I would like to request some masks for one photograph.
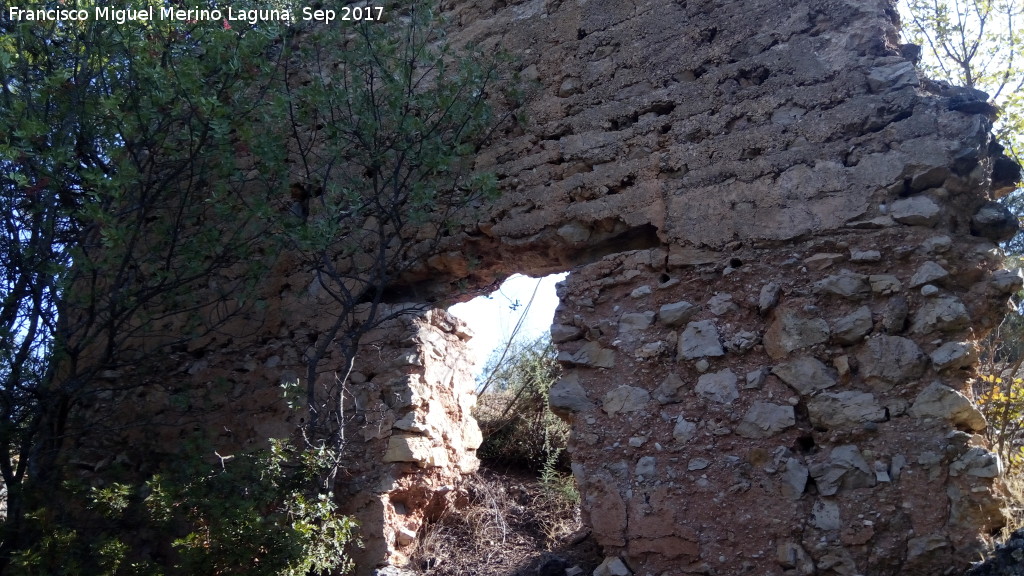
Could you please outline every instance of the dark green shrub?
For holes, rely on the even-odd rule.
[[[47,576],[82,574],[157,576],[163,574],[302,576],[309,574],[342,573],[352,568],[343,548],[354,539],[355,522],[337,513],[332,493],[318,489],[320,477],[330,464],[327,452],[305,451],[299,455],[283,442],[273,441],[268,450],[232,457],[219,458],[217,463],[195,456],[176,462],[140,485],[115,482],[86,490],[69,488],[61,503],[78,502],[83,513],[64,516],[48,506],[31,515],[32,528],[39,532],[38,544],[16,554],[10,567],[13,574]]]

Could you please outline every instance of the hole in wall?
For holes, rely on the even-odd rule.
[[[804,454],[812,453],[816,445],[812,435],[807,433],[797,437],[794,448],[796,452]]]
[[[568,275],[564,272],[537,278],[516,274],[510,277],[496,291],[450,307],[449,312],[467,323],[475,336],[468,342],[474,361],[474,376],[479,380],[489,358],[512,338],[522,342],[533,341],[549,333],[558,299],[554,286]]]
[[[511,532],[511,539],[535,538],[537,526],[545,526],[546,537],[559,540],[581,529],[578,493],[565,448],[569,433],[568,425],[551,413],[543,393],[560,371],[550,348],[527,345],[519,361],[507,363],[485,391],[480,386],[488,356],[501,354],[510,338],[527,343],[548,336],[559,300],[554,286],[568,275],[561,273],[539,278],[516,275],[509,278],[495,292],[448,308],[449,312],[467,323],[475,336],[467,343],[476,350],[478,397],[473,412],[484,439],[476,454],[481,459],[481,472],[471,480],[481,498],[471,497],[468,512],[447,516],[424,528],[423,543],[432,542],[430,534],[451,534],[466,530],[472,534],[486,533],[490,527],[477,521],[466,523],[463,518],[493,517],[490,511],[515,506],[518,521],[501,524],[501,534]],[[428,558],[439,553],[428,544],[420,548]],[[472,511],[484,508],[489,512],[481,516]]]

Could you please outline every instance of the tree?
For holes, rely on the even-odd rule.
[[[425,273],[425,262],[447,245],[455,245],[471,212],[496,192],[492,175],[474,172],[472,156],[510,116],[494,114],[490,101],[501,96],[514,108],[515,92],[498,90],[499,62],[465,45],[457,55],[444,41],[443,26],[427,3],[411,3],[400,17],[386,23],[360,23],[346,39],[343,54],[324,54],[322,47],[338,41],[332,28],[308,31],[297,50],[298,74],[309,75],[303,83],[284,85],[287,105],[280,110],[284,116],[268,121],[289,127],[292,167],[289,178],[298,189],[293,219],[281,221],[277,231],[330,298],[330,326],[306,352],[305,394],[309,417],[305,429],[307,442],[314,448],[329,446],[340,456],[343,451],[345,417],[343,406],[346,385],[366,334],[387,320],[416,311],[407,307],[390,307],[397,286]]]
[[[434,13],[422,3],[389,14],[390,21],[316,27],[220,22],[1,21],[0,35],[0,201],[4,208],[0,255],[0,468],[8,493],[8,512],[0,542],[0,570],[53,535],[34,520],[69,476],[65,467],[69,421],[88,417],[76,427],[98,435],[105,429],[147,425],[125,421],[123,408],[107,400],[148,382],[122,376],[217,325],[253,301],[260,273],[283,248],[295,252],[337,304],[332,329],[307,353],[307,449],[335,460],[317,473],[331,478],[340,464],[343,378],[324,380],[324,360],[335,349],[350,370],[364,334],[400,311],[386,310],[387,291],[456,233],[456,218],[493,189],[487,178],[473,174],[468,157],[497,124],[486,99],[498,76],[495,64],[457,56],[444,46]],[[318,479],[307,486],[330,499],[331,485]],[[81,0],[74,7],[92,10],[94,2]],[[148,7],[146,0],[132,0],[129,8]],[[146,491],[136,478],[135,499]]]
[[[171,317],[222,303],[244,278],[223,285],[222,294],[196,292],[193,286],[234,265],[260,235],[261,222],[236,195],[244,183],[232,178],[228,121],[252,113],[243,106],[226,105],[240,85],[257,88],[261,72],[230,65],[234,59],[260,62],[267,37],[232,38],[201,24],[123,25],[99,19],[42,22],[5,19],[0,25],[0,161],[4,175],[0,180],[3,226],[0,248],[3,272],[0,307],[0,469],[8,494],[0,557],[0,567],[33,536],[24,521],[64,480],[60,463],[69,420],[85,402],[131,385],[104,378],[214,326],[197,322],[190,333],[168,333],[162,329]]]

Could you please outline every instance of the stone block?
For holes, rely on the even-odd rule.
[[[771,282],[764,285],[759,292],[758,306],[760,313],[764,314],[774,308],[778,303],[781,290],[780,285],[774,282]]]
[[[877,250],[857,250],[851,249],[850,260],[851,262],[860,263],[880,262],[882,258],[881,253]]]
[[[978,350],[977,345],[973,342],[945,342],[930,354],[930,358],[936,370],[951,369],[958,369],[971,366],[978,360]]]
[[[746,374],[744,388],[747,389],[760,389],[764,383],[765,379],[770,371],[764,368],[760,368],[755,370],[751,371]]]
[[[401,434],[394,434],[389,439],[388,445],[383,460],[387,462],[410,462],[415,463],[422,467],[436,467],[448,465],[447,451],[440,447],[434,447],[432,441],[428,438],[417,436]]]
[[[579,338],[583,332],[582,328],[573,325],[561,324],[553,324],[550,331],[552,343],[558,344],[575,340]]]
[[[621,559],[617,557],[607,557],[594,571],[592,576],[632,576],[632,573]]]
[[[782,359],[788,356],[791,352],[828,341],[829,335],[829,327],[825,320],[818,318],[808,318],[788,308],[781,308],[776,311],[774,319],[766,331],[763,337],[764,348],[773,359]]]
[[[651,311],[646,312],[632,313],[625,313],[619,318],[618,329],[619,333],[644,330],[650,327],[654,323],[655,313]]]
[[[709,264],[713,264],[717,262],[722,258],[722,254],[714,251],[699,249],[690,247],[680,246],[674,244],[669,247],[668,266],[671,268]]]
[[[867,76],[867,82],[872,91],[879,92],[890,90],[895,90],[906,87],[915,87],[920,85],[916,67],[912,62],[904,61],[893,64],[873,68]]]
[[[800,544],[792,540],[786,540],[777,545],[776,561],[784,568],[793,570],[792,574],[796,576],[810,576],[817,573],[814,562],[810,556]]]
[[[986,478],[995,478],[1001,475],[1003,471],[1002,464],[998,455],[982,447],[972,446],[962,455],[951,463],[949,467],[949,474],[954,477],[964,475]]]
[[[825,461],[813,464],[809,468],[809,473],[814,480],[820,494],[824,496],[834,495],[841,489],[847,490],[874,486],[877,481],[872,469],[863,458],[859,449],[853,445],[844,445],[833,448]]]
[[[723,356],[725,352],[721,344],[718,331],[713,321],[709,320],[689,323],[679,337],[677,360],[687,359],[691,360],[706,357],[716,357]]]
[[[888,334],[897,334],[903,331],[906,325],[906,321],[909,314],[909,305],[906,297],[902,295],[898,295],[889,299],[882,311],[881,324],[882,331]]]
[[[843,344],[854,344],[861,341],[871,330],[873,326],[871,309],[866,306],[862,306],[850,314],[839,319],[835,323],[832,329],[832,338],[836,343]]]
[[[992,273],[991,282],[992,286],[1001,294],[1011,294],[1020,290],[1024,285],[1024,281],[1019,270],[998,270]]]
[[[804,265],[811,270],[823,270],[839,262],[846,260],[846,256],[844,254],[834,253],[818,253],[804,259]]]
[[[721,316],[738,311],[738,307],[732,300],[731,294],[727,293],[718,293],[707,301],[706,308],[707,310],[716,316]]]
[[[815,358],[806,356],[776,365],[772,369],[772,373],[779,377],[780,379],[802,395],[809,395],[813,393],[833,386],[837,383],[834,371]]]
[[[599,343],[592,341],[586,343],[575,353],[570,354],[564,352],[560,352],[558,357],[559,361],[584,366],[606,368],[613,368],[615,365],[615,351],[601,347]]]
[[[842,528],[842,524],[839,506],[837,502],[831,499],[817,499],[812,506],[811,523],[820,530],[831,531],[836,531]]]
[[[915,314],[911,326],[911,332],[916,333],[924,333],[932,331],[951,332],[965,328],[970,324],[971,320],[969,313],[961,300],[953,296],[942,296],[929,299],[923,302]]]
[[[622,385],[608,392],[602,399],[602,410],[609,415],[613,415],[620,412],[627,413],[643,410],[647,405],[650,400],[650,395],[647,390],[626,385]]]
[[[908,559],[913,559],[921,556],[929,552],[949,546],[949,541],[945,536],[937,534],[932,534],[909,539],[907,545],[907,555]]]
[[[879,405],[874,396],[870,393],[854,391],[833,392],[824,392],[812,397],[807,404],[809,418],[814,426],[827,429],[859,427],[868,422],[883,422],[887,417],[885,409]]]
[[[668,327],[673,328],[680,326],[689,321],[698,308],[685,300],[661,306],[658,313],[658,319],[660,323]]]
[[[674,373],[670,373],[660,384],[655,390],[653,394],[655,400],[662,404],[667,404],[681,401],[685,392],[684,387],[684,383],[680,377]]]
[[[736,433],[747,438],[767,438],[775,435],[795,425],[795,412],[793,406],[772,404],[763,402],[755,402],[746,413],[736,428]]]
[[[1015,236],[1019,230],[1018,220],[1005,206],[998,202],[990,201],[981,206],[973,216],[971,220],[971,234],[989,239],[994,242],[1006,242]]]
[[[646,478],[652,478],[655,474],[657,466],[657,459],[652,456],[644,456],[639,459],[634,469],[634,474],[637,476],[642,476]]]
[[[549,404],[554,412],[559,413],[585,412],[593,408],[594,404],[589,398],[585,390],[581,385],[577,374],[573,372],[568,372],[552,385],[549,391]]]
[[[921,245],[921,249],[925,254],[945,253],[952,247],[952,241],[950,237],[945,235],[940,235],[927,238]]]
[[[902,291],[902,284],[896,276],[892,275],[869,275],[869,282],[872,292],[883,295],[888,295],[897,293]]]
[[[843,270],[838,274],[829,276],[813,284],[815,291],[824,294],[829,294],[848,299],[860,299],[866,297],[871,291],[870,285],[867,280],[867,276],[851,272],[847,270]]]
[[[791,457],[786,460],[781,480],[781,488],[783,495],[791,499],[799,499],[805,491],[807,482],[809,478],[809,469],[798,458]]]
[[[687,443],[695,436],[697,428],[697,424],[686,420],[679,416],[673,429],[673,438],[680,443]]]
[[[723,404],[729,404],[736,400],[739,396],[737,385],[737,377],[731,370],[727,369],[718,372],[710,374],[705,374],[699,377],[695,390],[698,395],[704,399]]]
[[[926,196],[913,196],[913,197],[897,200],[891,205],[891,216],[897,222],[908,225],[931,226],[935,225],[941,213],[941,207],[933,200]]]
[[[936,418],[945,420],[957,426],[962,426],[974,431],[982,431],[987,425],[984,415],[963,394],[949,387],[934,381],[916,397],[908,412],[910,416],[918,418]]]
[[[927,261],[921,265],[912,277],[909,284],[910,288],[915,288],[927,284],[936,282],[948,278],[949,274],[944,268],[935,262],[931,261]]]
[[[904,337],[883,335],[879,335],[869,339],[857,356],[861,369],[861,373],[865,379],[890,385],[902,384],[914,380],[922,375],[927,365],[927,359],[915,342]]]

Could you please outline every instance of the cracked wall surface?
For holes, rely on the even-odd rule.
[[[521,122],[479,153],[477,168],[495,172],[503,196],[453,238],[451,246],[405,279],[411,313],[369,334],[346,395],[351,466],[342,502],[363,524],[358,573],[405,560],[424,521],[461,500],[458,479],[474,469],[479,433],[469,414],[473,400],[465,358],[466,327],[427,303],[461,296],[515,272],[538,274],[568,270],[551,334],[567,372],[551,392],[552,406],[572,423],[571,453],[586,522],[608,555],[619,556],[635,574],[933,575],[965,564],[1003,522],[999,494],[1000,465],[979,434],[986,424],[968,395],[979,339],[998,323],[1021,278],[1001,270],[997,243],[1016,233],[1016,220],[994,201],[1017,177],[990,138],[991,119],[982,94],[927,81],[900,52],[894,6],[884,0],[799,2],[658,0],[606,3],[583,0],[450,2],[451,40],[509,52],[529,88]],[[263,287],[269,306],[246,314],[167,361],[209,411],[168,417],[172,391],[146,390],[132,419],[157,413],[174,423],[158,434],[129,439],[133,451],[116,456],[130,462],[199,430],[229,451],[293,433],[301,415],[285,408],[279,384],[302,378],[304,352],[324,329],[331,308],[311,275],[282,259]],[[114,439],[84,460],[117,452]],[[328,372],[342,363],[337,356],[323,363]]]

